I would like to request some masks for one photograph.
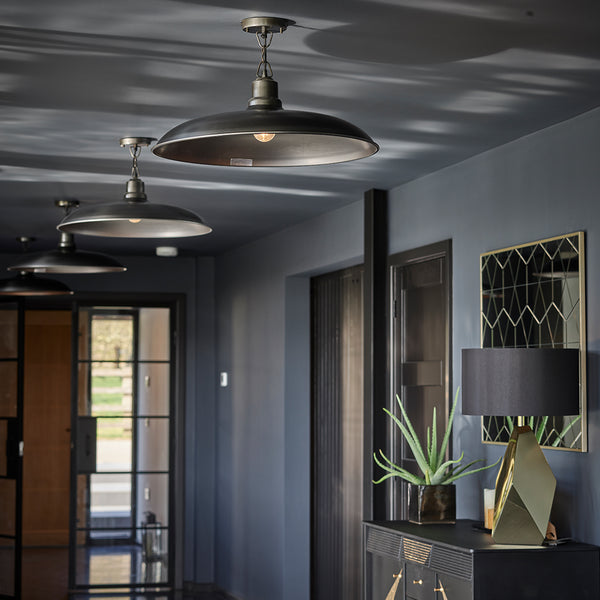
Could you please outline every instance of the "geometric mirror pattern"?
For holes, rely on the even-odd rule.
[[[584,232],[570,234],[481,254],[480,264],[481,316],[481,347],[527,347],[572,348],[581,349],[580,384],[580,414],[571,416],[548,416],[531,418],[529,423],[541,446],[582,451],[587,451],[586,421],[585,320],[585,289]],[[492,416],[483,418],[483,442],[507,443],[517,420],[513,418]]]

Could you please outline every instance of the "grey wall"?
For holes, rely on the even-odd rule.
[[[229,372],[230,387],[220,389],[217,402],[217,583],[244,600],[272,598],[291,600],[309,598],[309,338],[308,303],[309,275],[360,263],[362,251],[362,205],[357,203],[230,253],[217,260],[218,352],[217,370]]]
[[[308,275],[362,262],[362,202],[238,249],[216,260],[218,371],[229,371],[231,386],[219,390],[217,400],[217,479],[216,582],[243,600],[309,599],[309,488]],[[600,502],[598,363],[600,348],[600,270],[596,264],[600,256],[600,207],[597,198],[600,187],[600,109],[577,118],[390,191],[390,252],[397,252],[449,238],[453,239],[453,387],[460,384],[460,349],[479,346],[478,263],[480,252],[581,229],[587,231],[589,390],[589,454],[549,451],[545,452],[559,482],[553,517],[561,534],[600,544],[600,525],[591,517]],[[459,416],[455,425],[454,446],[468,456],[496,459],[503,449],[480,444],[479,418]],[[459,517],[481,517],[481,488],[493,484],[494,475],[462,480],[458,485]]]
[[[600,501],[599,435],[598,356],[600,348],[600,204],[597,199],[600,186],[600,110],[596,110],[569,121],[527,137],[393,190],[390,196],[390,250],[395,252],[446,238],[453,238],[453,341],[454,389],[460,384],[460,352],[463,347],[479,347],[479,256],[482,252],[579,230],[586,231],[587,271],[587,294],[589,453],[583,454],[552,450],[544,452],[558,480],[557,496],[552,516],[559,528],[559,536],[572,536],[584,541],[600,543],[600,523],[590,517]],[[487,457],[491,462],[501,455],[503,447],[485,446],[479,442],[479,417],[461,417],[455,424],[455,453],[464,450],[467,457]],[[459,517],[481,515],[481,486],[493,487],[495,471],[485,477],[460,480],[457,485]]]

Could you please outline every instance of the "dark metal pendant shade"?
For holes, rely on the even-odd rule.
[[[173,206],[138,202],[121,202],[81,208],[73,212],[58,225],[58,229],[63,232],[109,237],[146,238],[170,238],[196,236],[209,233],[212,229],[204,223],[200,217],[185,209]]]
[[[139,177],[137,159],[143,146],[148,146],[155,138],[128,137],[120,140],[120,146],[128,146],[133,161],[131,178],[128,180],[123,202],[83,207],[68,214],[57,227],[60,232],[108,237],[147,238],[171,238],[197,236],[209,233],[213,230],[197,215],[190,211],[176,206],[148,203],[143,181]]]
[[[73,246],[69,248],[60,248],[45,252],[34,253],[25,255],[21,260],[8,267],[8,270],[38,273],[57,273],[78,274],[118,272],[126,271],[126,267],[112,257],[100,253],[76,250]]]
[[[107,255],[95,252],[77,250],[72,233],[61,232],[58,248],[48,251],[33,253],[26,253],[15,263],[7,268],[12,271],[39,273],[60,273],[75,274],[121,272],[126,271],[126,267],[115,259]],[[55,201],[56,206],[64,209],[66,215],[68,216],[72,209],[79,206],[79,201],[74,199],[60,199]]]
[[[5,296],[37,296],[60,295],[70,295],[74,292],[63,283],[53,279],[44,278],[40,278],[29,272],[22,272],[14,277],[0,280],[0,295]]]
[[[181,124],[164,135],[152,149],[153,153],[161,157],[184,162],[225,166],[268,167],[307,166],[338,163],[367,157],[377,152],[379,147],[365,132],[348,122],[338,118],[313,112],[250,108],[243,111],[219,114],[195,119]],[[275,135],[269,142],[262,142],[254,137],[263,134]]]
[[[198,118],[184,123],[167,132],[152,149],[153,153],[164,158],[185,162],[212,165],[246,167],[277,167],[308,166],[339,163],[367,157],[377,152],[379,147],[364,131],[350,123],[339,118],[318,113],[283,109],[278,94],[278,84],[272,77],[272,69],[266,55],[274,33],[282,33],[295,21],[274,17],[251,17],[242,21],[242,28],[247,32],[255,34],[261,50],[261,59],[257,71],[257,76],[252,85],[252,94],[246,110],[219,114]]]

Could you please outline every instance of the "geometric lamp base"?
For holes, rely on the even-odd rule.
[[[495,542],[499,544],[532,545],[541,545],[545,539],[556,486],[556,481],[534,434],[530,427],[514,427],[496,482],[494,520],[492,535]]]

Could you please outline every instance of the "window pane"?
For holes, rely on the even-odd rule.
[[[0,416],[5,417],[17,417],[17,361],[11,362],[0,362]]]
[[[92,319],[91,342],[91,359],[98,361],[110,361],[117,369],[120,365],[121,361],[129,361],[132,359],[133,323],[133,315],[105,314],[93,314]]]
[[[168,361],[170,357],[169,330],[170,324],[170,320],[169,316],[170,312],[168,308],[142,308],[139,312],[139,359],[143,361],[150,360]]]
[[[127,472],[132,471],[132,419],[125,417],[118,417],[114,418],[104,417],[98,417],[97,422],[97,443],[96,447],[97,455],[97,471],[102,472],[112,471]]]
[[[16,532],[15,527],[16,499],[16,481],[11,479],[0,479],[0,535],[5,535],[14,536]]]
[[[6,595],[10,597],[14,596],[14,583],[15,561],[15,543],[13,540],[3,539],[0,538],[0,595]]]
[[[169,392],[170,386],[170,367],[169,363],[140,363],[138,373],[139,373],[138,386],[138,414],[143,415],[155,415],[168,416],[170,400]]]
[[[161,526],[168,526],[168,493],[169,479],[168,474],[139,474],[137,480],[138,506],[138,525],[154,520],[154,522]]]
[[[0,308],[0,358],[16,358],[18,355],[18,311],[10,306]]]
[[[76,584],[93,586],[108,585],[112,586],[149,583],[166,583],[168,579],[168,559],[167,555],[168,541],[168,535],[166,530],[152,527],[141,527],[136,532],[136,544],[127,545],[114,541],[106,541],[102,545],[78,546],[76,553]],[[157,600],[164,597],[156,596]]]
[[[157,418],[141,418],[137,420],[138,470],[143,471],[167,471],[169,462],[169,420]]]
[[[111,528],[126,528],[131,526],[131,474],[104,474],[98,473],[90,475],[90,518],[88,526],[92,529]],[[96,531],[90,537],[100,537]],[[114,532],[110,532],[109,536],[114,537]]]
[[[122,363],[117,367],[111,364],[94,362],[92,365],[91,390],[92,412],[93,416],[106,415],[130,415],[132,411],[132,404],[133,368],[131,363]]]

